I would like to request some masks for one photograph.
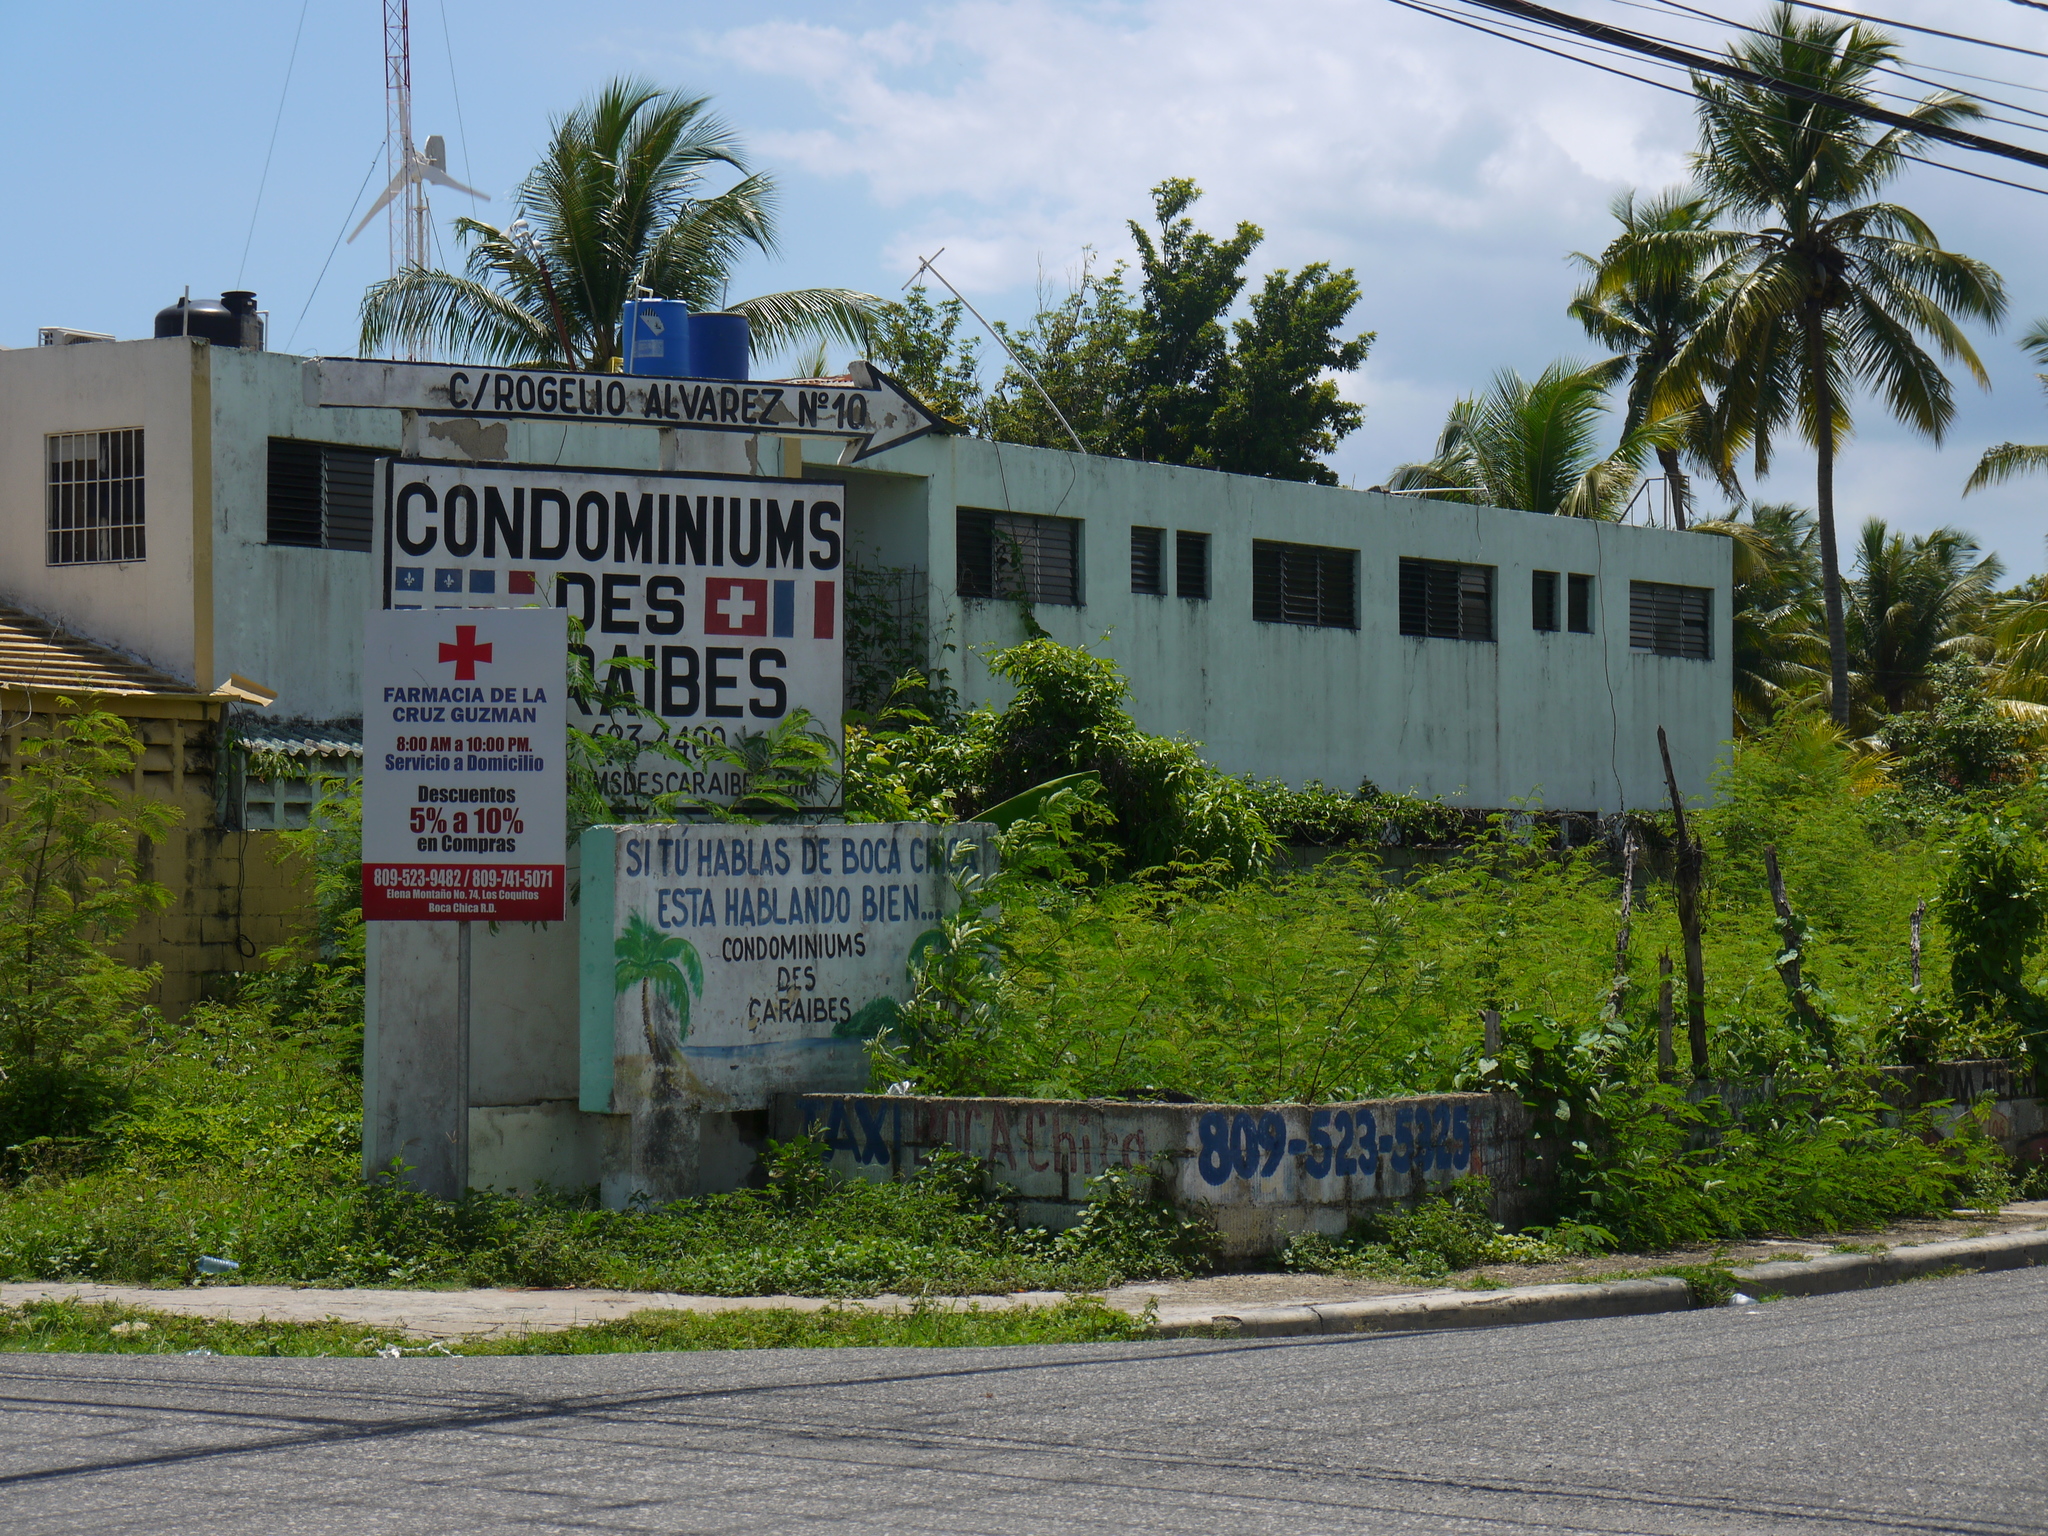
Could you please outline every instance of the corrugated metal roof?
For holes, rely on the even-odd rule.
[[[291,756],[362,757],[364,748],[360,739],[351,739],[329,730],[319,735],[245,735],[240,737],[241,743],[251,751]]]
[[[68,634],[26,612],[0,605],[0,687],[76,695],[170,695],[188,698],[201,697],[189,685],[112,650]]]

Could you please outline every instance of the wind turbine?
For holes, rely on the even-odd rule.
[[[351,244],[377,214],[403,194],[406,233],[403,250],[403,266],[425,266],[429,234],[428,211],[424,183],[439,185],[487,201],[490,195],[461,183],[447,173],[445,142],[439,134],[429,136],[423,151],[414,149],[408,140],[404,145],[404,159],[397,173],[348,238]]]

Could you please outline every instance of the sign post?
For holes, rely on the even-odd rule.
[[[364,660],[363,914],[366,921],[457,922],[457,976],[449,1132],[454,1140],[453,1194],[467,1188],[472,921],[558,922],[564,917],[566,804],[565,743],[566,619],[561,609],[453,609],[373,610],[367,618]]]

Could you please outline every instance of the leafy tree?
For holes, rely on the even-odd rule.
[[[1863,525],[1849,596],[1848,632],[1855,675],[1886,713],[1897,713],[1922,693],[1935,664],[1987,648],[1978,624],[2004,565],[1995,555],[1981,556],[1974,538],[1950,526],[1910,537],[1891,531],[1881,519],[1871,518]]]
[[[124,720],[102,710],[56,715],[48,734],[18,736],[16,762],[5,786],[5,819],[0,821],[0,1149],[43,1135],[79,1135],[119,1100],[125,1066],[139,1042],[148,1011],[143,999],[161,969],[129,967],[105,951],[146,913],[168,906],[170,893],[145,877],[147,852],[180,818],[177,808],[121,792],[113,786],[131,775],[144,747]],[[58,700],[58,710],[73,710],[72,701]]]
[[[1834,717],[1845,724],[1850,712],[1849,650],[1836,531],[1833,470],[1840,445],[1851,429],[1850,399],[1859,385],[1875,388],[1896,419],[1938,441],[1955,413],[1950,382],[1928,347],[1988,383],[1983,366],[1958,324],[1958,317],[1997,322],[2006,308],[2002,280],[1983,262],[1943,248],[1924,220],[1899,204],[1869,201],[1925,140],[1917,130],[1877,127],[1839,107],[1787,98],[1765,88],[1694,76],[1702,137],[1692,163],[1701,193],[1737,217],[1761,221],[1762,228],[1670,232],[1648,242],[1732,264],[1723,297],[1670,364],[1673,381],[1718,379],[1727,419],[1749,437],[1758,474],[1768,471],[1776,435],[1794,426],[1817,450],[1816,501]],[[1867,26],[1804,18],[1794,6],[1779,4],[1728,55],[1747,70],[1854,100],[1868,100],[1871,75],[1896,66],[1901,55],[1889,37]],[[1926,127],[1954,124],[1980,114],[1967,98],[1939,91],[1904,113]]]
[[[1977,667],[1966,661],[1952,661],[1932,667],[1920,691],[1929,696],[1925,708],[1896,712],[1883,722],[1882,737],[1886,749],[1896,760],[1895,774],[1900,783],[1945,794],[1981,790],[2020,778],[2026,766],[2026,727],[2002,711],[1987,695]]]
[[[1438,490],[1431,500],[1464,502],[1548,514],[1611,519],[1621,515],[1636,484],[1644,456],[1659,445],[1680,443],[1683,423],[1667,417],[1626,430],[1615,450],[1602,454],[1597,442],[1608,391],[1626,366],[1621,358],[1590,366],[1561,361],[1550,365],[1533,382],[1508,369],[1499,373],[1486,395],[1459,400],[1451,409],[1431,459],[1396,467],[1387,484],[1391,490]]]
[[[950,298],[934,306],[925,286],[912,287],[903,300],[879,304],[871,318],[866,346],[868,358],[890,373],[935,414],[961,428],[978,426],[985,410],[984,392],[979,380],[978,337],[957,335],[966,315],[962,301]]]
[[[2025,985],[2024,968],[2048,924],[2048,871],[2044,871],[2035,833],[1999,815],[1970,817],[1957,837],[1953,862],[1935,899],[1935,913],[1949,935],[1951,990],[1966,1021],[1989,1018],[2013,1022],[2034,1059],[2037,1075],[2048,1081],[2048,1007]]]
[[[1623,420],[1624,434],[1674,412],[1687,412],[1685,438],[1654,449],[1670,492],[1675,524],[1683,530],[1690,520],[1690,482],[1684,470],[1684,458],[1709,465],[1725,483],[1727,454],[1710,396],[1715,370],[1704,366],[1683,377],[1672,369],[1681,349],[1721,299],[1730,274],[1730,262],[1697,243],[1680,244],[1646,237],[1699,232],[1710,227],[1719,210],[1698,193],[1673,189],[1639,202],[1634,191],[1617,198],[1610,208],[1623,230],[1598,257],[1576,252],[1571,259],[1590,274],[1568,309],[1593,338],[1628,359],[1628,384]]]
[[[1065,295],[1053,303],[1041,288],[1037,315],[1030,326],[1014,330],[998,322],[998,329],[1038,381],[1036,387],[1014,363],[1008,365],[990,399],[984,430],[998,440],[1067,450],[1073,442],[1038,390],[1041,385],[1089,452],[1115,456],[1128,452],[1134,387],[1131,353],[1141,316],[1125,285],[1125,267],[1120,263],[1101,275],[1086,261]]]
[[[1365,363],[1373,335],[1340,342],[1336,335],[1360,296],[1357,282],[1349,271],[1334,273],[1323,263],[1312,263],[1290,278],[1286,271],[1272,273],[1251,300],[1249,317],[1233,322],[1234,339],[1222,397],[1212,417],[1209,465],[1224,471],[1333,485],[1337,475],[1318,459],[1363,422],[1363,408],[1342,398],[1328,373],[1353,371]]]
[[[519,187],[519,216],[504,230],[467,216],[455,221],[456,234],[469,249],[465,275],[414,267],[368,289],[361,309],[361,346],[370,353],[397,342],[446,347],[456,355],[505,364],[551,364],[603,372],[620,356],[619,322],[624,301],[642,294],[684,301],[697,310],[729,310],[749,317],[756,353],[771,352],[812,338],[861,341],[877,300],[841,288],[793,290],[728,304],[725,291],[731,270],[749,251],[775,251],[775,183],[764,173],[750,171],[735,133],[709,109],[709,98],[659,92],[643,82],[619,78],[556,122],[544,158]],[[707,194],[705,176],[719,167],[739,173],[739,180],[724,192]]]
[[[1820,632],[1819,581],[1814,520],[1807,510],[1785,503],[1757,504],[1724,518],[1695,523],[1695,531],[1728,537],[1734,543],[1731,602],[1732,662],[1737,723],[1747,733],[1766,725],[1804,683],[1825,675],[1826,651]]]

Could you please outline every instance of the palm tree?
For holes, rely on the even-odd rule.
[[[2048,468],[2048,446],[2016,444],[2008,442],[1986,450],[1965,486],[1966,495],[1990,485],[2002,483],[2019,475]],[[2036,320],[2034,325],[2020,340],[2019,345],[2041,367],[2048,368],[2048,319]],[[2037,379],[2048,389],[2048,372],[2037,373]]]
[[[1617,447],[1603,456],[1596,442],[1609,389],[1628,366],[1620,357],[1588,367],[1564,361],[1553,363],[1533,382],[1508,369],[1497,375],[1486,395],[1459,400],[1451,409],[1431,460],[1397,466],[1384,489],[1433,492],[1432,500],[1465,502],[1547,514],[1614,519],[1624,511],[1647,452],[1682,440],[1685,419],[1669,416],[1625,430]]]
[[[1819,574],[1814,521],[1811,513],[1792,504],[1755,504],[1726,518],[1696,522],[1693,531],[1727,537],[1734,543],[1731,604],[1732,658],[1737,725],[1746,733],[1762,728],[1806,685],[1826,675],[1826,648],[1820,632]]]
[[[734,133],[708,106],[708,98],[661,92],[642,82],[621,78],[555,123],[545,157],[520,186],[517,218],[504,230],[472,217],[455,220],[457,235],[469,247],[465,276],[413,267],[368,289],[361,309],[361,347],[372,354],[395,342],[444,347],[462,360],[606,370],[620,354],[619,323],[623,302],[638,295],[680,300],[697,310],[727,310],[748,316],[757,355],[823,337],[859,345],[879,300],[847,289],[804,289],[727,303],[726,285],[731,269],[747,251],[775,251],[774,182],[764,173],[750,171]],[[739,181],[723,192],[705,195],[705,174],[720,167],[739,173]]]
[[[689,1034],[692,992],[701,995],[704,975],[698,951],[687,940],[662,933],[637,913],[629,915],[624,931],[615,940],[615,995],[621,995],[638,986],[644,1038],[657,1071],[657,1081],[664,1089],[671,1086],[675,1069],[679,1063],[681,1042]],[[652,1004],[656,995],[668,1004],[678,1020],[674,1030],[664,1029]]]
[[[1973,537],[1954,527],[1938,528],[1926,535],[1907,537],[1889,529],[1881,519],[1872,518],[1863,525],[1850,592],[1849,636],[1859,679],[1888,715],[1918,705],[1931,669],[1942,662],[1966,659],[1990,648],[1980,623],[2004,566],[1995,555],[1982,555]]]
[[[1684,231],[1649,238],[1710,259],[1735,258],[1723,298],[1671,363],[1674,381],[1718,379],[1725,412],[1750,436],[1757,473],[1768,471],[1774,434],[1793,425],[1817,450],[1816,500],[1834,719],[1845,724],[1849,715],[1849,656],[1836,537],[1833,466],[1851,426],[1850,397],[1859,385],[1877,389],[1894,418],[1938,441],[1954,415],[1951,383],[1920,339],[1988,385],[1985,369],[1958,325],[1957,316],[1997,323],[2006,308],[2002,281],[1987,264],[1942,248],[1928,224],[1903,206],[1866,200],[1903,168],[1903,157],[1924,141],[1915,130],[1876,127],[1842,109],[1695,75],[1702,139],[1692,163],[1701,193],[1737,216],[1766,222],[1754,230]],[[1901,58],[1890,38],[1866,26],[1805,19],[1795,7],[1779,3],[1729,57],[1747,70],[1855,100],[1867,99],[1865,81]],[[1904,115],[1930,128],[1978,116],[1968,99],[1944,91],[1925,98]]]
[[[1718,303],[1730,275],[1730,261],[1698,243],[1680,244],[1647,240],[1646,236],[1695,233],[1710,229],[1719,210],[1699,194],[1673,188],[1639,203],[1634,192],[1624,193],[1610,207],[1623,230],[1598,257],[1576,252],[1571,258],[1591,274],[1567,308],[1593,338],[1628,359],[1628,385],[1623,421],[1624,433],[1680,409],[1692,413],[1686,439],[1655,449],[1668,487],[1677,528],[1688,527],[1691,495],[1682,460],[1687,456],[1710,467],[1724,485],[1729,484],[1729,446],[1717,441],[1717,418],[1710,408],[1711,377],[1676,377],[1671,366],[1683,345]]]

